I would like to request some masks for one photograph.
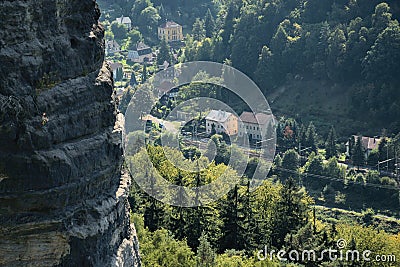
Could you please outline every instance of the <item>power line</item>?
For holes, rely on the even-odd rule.
[[[332,181],[344,183],[345,182],[344,179],[340,178],[331,177],[327,176],[314,174],[306,172],[301,173],[301,172],[280,167],[276,167],[277,170],[279,170],[291,173],[302,176],[308,177],[308,176],[312,177],[319,178]],[[365,182],[365,183],[354,181],[348,180],[349,184],[356,184],[364,186],[374,187],[378,188],[396,190],[400,190],[400,189],[397,188],[392,186],[386,185],[381,185]]]

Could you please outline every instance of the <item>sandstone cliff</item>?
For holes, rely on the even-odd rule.
[[[121,138],[122,124],[113,99],[113,84],[110,71],[103,63],[104,55],[103,27],[98,23],[100,13],[94,0],[1,0],[0,5],[0,246],[0,266],[140,266],[138,244],[134,227],[130,223],[127,197],[129,178],[121,169],[122,161]]]

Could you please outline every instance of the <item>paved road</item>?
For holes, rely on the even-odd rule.
[[[147,116],[143,117],[143,120],[151,120],[155,123],[160,123],[164,125],[166,131],[171,132],[175,134],[179,132],[179,129],[177,129],[176,125],[175,125],[171,122],[160,119],[157,118],[151,115],[145,115]]]

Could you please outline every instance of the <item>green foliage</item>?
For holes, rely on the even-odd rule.
[[[273,223],[274,239],[272,240],[272,244],[278,247],[282,246],[285,238],[287,234],[298,229],[306,224],[308,215],[308,205],[311,201],[306,197],[306,193],[300,189],[292,178],[288,178],[285,182],[279,193],[280,199],[277,201],[274,216],[274,225]]]
[[[292,149],[285,152],[283,157],[282,160],[282,168],[290,170],[297,170],[299,167],[299,156],[297,152],[293,149]]]
[[[144,84],[146,82],[148,78],[147,66],[146,62],[145,64],[144,62],[142,71],[141,80],[142,84]]]
[[[126,25],[118,23],[119,22],[114,21],[111,25],[111,30],[115,39],[120,40],[122,40],[126,38],[127,36],[128,30],[126,26]]]
[[[161,40],[159,52],[157,56],[157,65],[162,65],[165,61],[169,63],[170,64],[172,63],[172,59],[169,46],[165,39],[164,38]]]
[[[211,267],[215,265],[215,261],[216,255],[212,248],[210,243],[208,242],[206,234],[203,232],[199,240],[199,246],[197,249],[197,253],[196,258],[197,266],[202,267]]]
[[[321,175],[324,173],[323,166],[323,158],[320,154],[316,155],[313,151],[309,157],[309,158],[306,164],[305,165],[305,171],[308,173],[319,175]]]
[[[267,89],[272,89],[273,83],[273,77],[274,73],[273,66],[273,55],[270,49],[266,46],[265,45],[262,49],[255,74],[255,78],[259,85],[264,91],[265,93],[268,92]]]
[[[61,82],[59,75],[55,72],[50,72],[48,73],[44,73],[42,77],[37,82],[36,86],[36,90],[37,94],[41,92],[42,91],[50,89],[57,85],[57,84]]]
[[[326,150],[326,158],[329,159],[337,156],[336,141],[336,135],[334,127],[332,126],[329,133],[325,144]]]
[[[352,156],[352,160],[354,165],[358,167],[363,166],[365,163],[364,149],[362,145],[362,141],[360,136],[358,136],[353,149]]]
[[[214,36],[215,28],[215,23],[214,18],[210,10],[211,9],[208,9],[205,17],[204,21],[205,37],[210,38],[211,38]]]
[[[198,18],[197,17],[193,25],[192,32],[193,37],[195,41],[199,41],[203,39],[206,35],[206,32],[204,28],[204,22]]]
[[[317,148],[316,139],[317,138],[316,131],[314,124],[311,121],[307,129],[306,134],[306,141],[304,145],[308,148],[310,148],[311,151],[316,152],[317,152]]]
[[[141,11],[140,15],[138,18],[138,26],[140,30],[140,32],[147,36],[151,38],[156,38],[157,29],[159,22],[161,18],[159,14],[157,9],[151,6],[147,7]]]
[[[134,29],[132,29],[128,34],[128,45],[127,43],[128,50],[135,50],[136,48],[137,43],[143,39],[142,35],[138,30]]]
[[[390,22],[387,28],[380,32],[374,44],[368,52],[363,62],[364,72],[368,79],[374,82],[389,82],[396,83],[400,82],[400,79],[397,74],[396,70],[398,66],[398,62],[400,61],[400,28],[399,24],[396,20],[395,22]]]
[[[207,38],[197,44],[197,49],[196,60],[201,61],[211,61],[213,57],[212,50],[212,40],[209,38]]]
[[[191,250],[187,245],[185,241],[178,241],[173,238],[166,229],[161,229],[152,233],[150,232],[143,232],[144,236],[140,242],[140,247],[142,254],[142,262],[145,266],[164,267],[174,266],[191,267],[195,265],[194,254]]]

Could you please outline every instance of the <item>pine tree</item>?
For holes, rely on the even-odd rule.
[[[295,171],[296,170],[298,169],[299,165],[299,155],[294,149],[290,149],[285,152],[282,161],[282,168]]]
[[[308,211],[308,206],[307,201],[304,201],[306,196],[304,192],[300,189],[292,178],[286,179],[286,181],[280,191],[281,199],[277,202],[274,217],[273,227],[274,231],[274,239],[272,240],[272,244],[277,247],[281,247],[283,245],[286,235],[291,232],[295,231],[303,226],[307,223]]]
[[[147,69],[147,65],[148,64],[144,63],[142,73],[141,80],[142,84],[146,82],[148,77]]]
[[[328,159],[337,155],[336,142],[336,135],[334,127],[332,126],[328,135],[328,137],[325,144],[326,148],[326,158]]]
[[[155,231],[161,227],[163,223],[164,215],[164,210],[162,204],[154,198],[156,196],[157,192],[155,192],[154,185],[156,181],[155,180],[154,175],[150,170],[150,174],[149,175],[146,170],[146,177],[148,177],[150,182],[150,195],[146,195],[145,200],[146,206],[145,204],[144,211],[144,225],[149,228],[150,231]]]
[[[203,21],[198,18],[197,17],[193,25],[192,32],[194,40],[200,41],[201,40],[205,37],[205,32],[204,25]]]
[[[166,12],[162,3],[161,4],[159,8],[159,14],[161,18],[161,22],[163,22],[167,21],[167,16]]]
[[[136,78],[135,73],[132,72],[130,80],[129,85],[132,87],[136,86],[138,84]]]
[[[222,229],[221,230],[222,234],[220,244],[220,251],[224,251],[228,249],[234,249],[239,250],[244,249],[244,240],[242,239],[241,222],[242,217],[240,213],[241,212],[240,207],[239,185],[235,185],[234,189],[233,189],[227,194],[226,199],[222,200],[222,205],[221,216],[223,223]]]
[[[196,260],[197,262],[197,267],[210,267],[215,266],[215,263],[216,255],[211,245],[208,241],[207,239],[207,235],[203,232],[200,237],[199,240],[199,246],[197,250]]]
[[[171,64],[171,57],[170,48],[168,44],[164,38],[163,38],[160,44],[160,47],[159,52],[157,56],[157,63],[158,65],[162,65],[165,61]]]
[[[306,143],[305,145],[310,148],[311,151],[317,152],[316,137],[316,132],[315,127],[311,121],[307,129],[306,136]]]
[[[215,22],[210,10],[211,9],[208,9],[205,18],[204,26],[205,30],[205,36],[209,38],[213,37],[215,28]]]
[[[364,165],[365,161],[364,150],[363,148],[361,136],[358,136],[354,146],[353,151],[352,157],[353,165],[357,166],[359,170],[359,168]]]
[[[254,200],[250,191],[250,179],[246,178],[243,178],[246,185],[245,187],[246,191],[241,199],[242,205],[243,220],[240,224],[243,233],[244,248],[249,255],[256,249],[258,244],[257,240],[257,235],[260,231],[258,222],[252,208]]]
[[[187,209],[180,206],[175,206],[177,207],[173,207],[169,215],[170,217],[168,218],[169,228],[177,239],[182,240],[186,235],[184,226],[186,225],[187,217]],[[175,203],[184,203],[187,196],[185,191],[182,186],[184,186],[184,178],[180,170],[178,170],[178,175],[175,177],[174,182],[175,185],[179,186],[175,195],[172,196]]]
[[[255,78],[261,88],[263,92],[267,92],[267,90],[272,88],[273,74],[273,55],[270,49],[266,46],[265,45],[262,49],[261,53],[255,73]]]

